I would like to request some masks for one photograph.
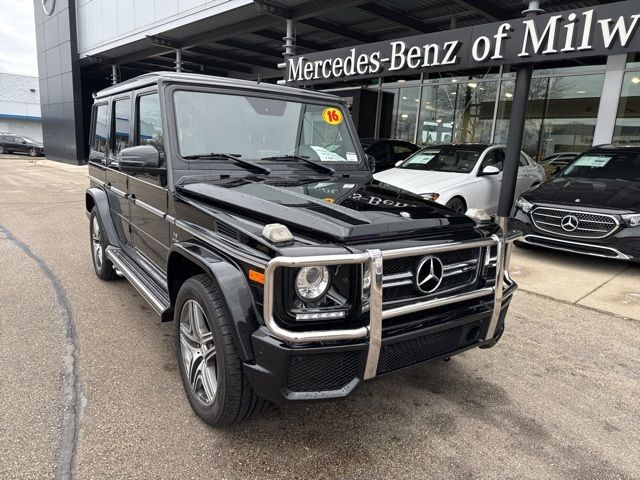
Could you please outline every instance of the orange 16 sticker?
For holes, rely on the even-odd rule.
[[[341,123],[343,119],[342,113],[339,109],[330,107],[325,109],[322,113],[322,116],[326,123],[333,125],[337,125]]]

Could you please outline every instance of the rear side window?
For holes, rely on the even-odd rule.
[[[114,134],[113,139],[113,152],[116,156],[123,148],[129,147],[130,129],[131,99],[121,99],[114,102],[113,130]]]
[[[108,128],[107,121],[108,107],[105,103],[104,105],[99,105],[96,110],[95,125],[94,150],[100,153],[106,153],[107,148]]]
[[[162,121],[160,108],[159,96],[157,93],[140,96],[138,100],[137,135],[137,145],[153,145],[159,152],[163,153],[163,138]]]

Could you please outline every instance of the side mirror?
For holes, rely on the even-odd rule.
[[[165,169],[160,167],[160,155],[157,149],[150,145],[141,145],[122,149],[118,158],[118,163],[121,171],[138,172],[159,173]]]
[[[395,167],[399,167],[404,161],[405,160],[400,160],[395,163]]]
[[[550,176],[554,176],[561,172],[563,172],[562,171],[564,167],[560,166],[557,166],[553,168],[550,173]]]
[[[366,154],[367,163],[370,171],[372,173],[374,173],[376,169],[376,162],[375,158],[371,155],[370,154]]]
[[[489,176],[496,175],[500,174],[500,170],[497,167],[493,166],[487,166],[482,169],[482,170],[479,175],[482,176]]]

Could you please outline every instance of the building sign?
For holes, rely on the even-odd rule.
[[[386,76],[493,66],[497,65],[569,59],[640,51],[640,0],[631,0],[606,5],[476,26],[391,40],[292,57],[287,60],[284,83],[295,85],[329,82],[342,79],[353,80]]]

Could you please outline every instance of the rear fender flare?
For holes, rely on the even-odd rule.
[[[231,324],[234,341],[243,362],[252,361],[254,357],[251,341],[251,335],[258,329],[259,325],[253,305],[253,297],[244,275],[236,266],[230,263],[214,252],[198,244],[189,242],[173,244],[170,249],[167,266],[167,277],[172,309],[175,308],[175,301],[181,282],[179,282],[181,275],[176,271],[178,264],[176,256],[179,256],[194,264],[212,278],[224,299],[232,320]]]

